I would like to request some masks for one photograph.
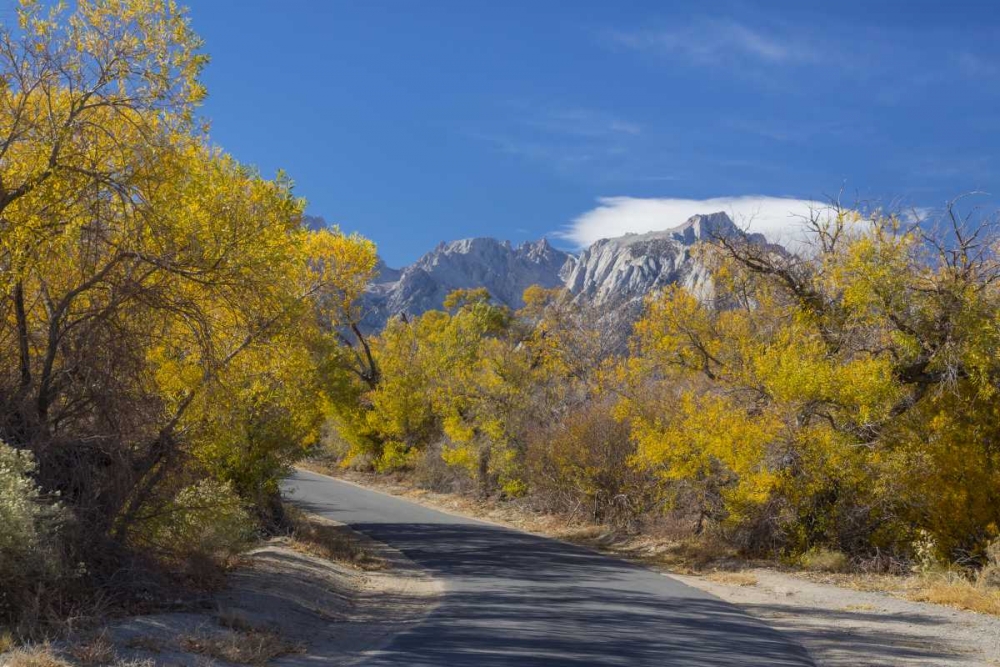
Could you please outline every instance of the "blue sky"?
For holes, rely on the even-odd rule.
[[[709,198],[753,207],[757,196],[821,199],[844,189],[846,200],[861,198],[931,209],[968,190],[996,191],[1000,168],[1000,3],[837,1],[832,10],[804,2],[571,2],[236,0],[190,0],[192,22],[212,59],[205,75],[213,140],[268,175],[285,168],[311,212],[374,239],[390,265],[410,262],[442,240],[487,235],[521,241],[548,235],[567,249],[602,234],[683,222],[671,218]]]

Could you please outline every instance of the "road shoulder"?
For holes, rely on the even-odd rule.
[[[684,583],[710,593],[759,618],[805,647],[819,667],[992,667],[1000,665],[1000,618],[933,604],[908,601],[885,593],[862,591],[811,581],[803,577],[767,569],[752,568],[733,576],[722,573],[702,575],[669,575]]]
[[[858,590],[815,580],[805,575],[768,568],[742,568],[737,571],[708,571],[697,574],[679,574],[621,549],[603,548],[600,540],[578,539],[553,518],[524,517],[518,511],[447,494],[429,492],[396,483],[377,481],[357,474],[333,479],[405,499],[442,512],[486,522],[595,549],[601,553],[640,563],[693,587],[709,593],[735,605],[803,645],[820,667],[1000,667],[1000,617],[966,611],[936,604],[910,601],[884,592]],[[312,473],[330,476],[317,469],[309,468]]]
[[[330,519],[308,515],[310,521],[337,532],[338,549],[350,544],[351,554],[363,554],[365,558],[333,560],[294,537],[273,538],[244,556],[242,563],[227,575],[226,585],[220,591],[198,600],[176,601],[183,610],[116,619],[54,644],[31,647],[19,651],[17,655],[0,655],[0,664],[55,667],[110,665],[117,667],[225,667],[231,665],[269,665],[295,667],[320,664],[342,666],[359,664],[390,642],[393,638],[420,623],[437,606],[444,586],[400,552]]]

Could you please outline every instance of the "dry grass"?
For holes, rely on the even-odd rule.
[[[311,555],[346,564],[359,569],[370,571],[381,570],[386,567],[386,562],[365,545],[359,537],[346,526],[327,521],[294,507],[288,507],[286,512],[293,529],[290,546],[297,551]]]
[[[913,588],[906,596],[911,600],[936,603],[970,611],[1000,616],[1000,589],[977,584],[957,574],[931,574],[918,577]]]
[[[750,573],[740,572],[717,571],[708,574],[705,578],[714,582],[726,585],[741,587],[752,587],[758,585],[758,580],[756,576]]]
[[[105,633],[101,633],[91,638],[75,643],[68,651],[71,657],[78,663],[87,667],[97,667],[113,663],[116,657],[114,646]]]
[[[939,604],[969,611],[1000,616],[1000,588],[989,586],[983,580],[973,581],[959,572],[939,572],[907,576],[841,573],[837,574],[812,574],[808,579],[861,591],[885,593],[913,601]]]
[[[669,541],[663,545],[662,550],[654,560],[656,564],[662,565],[679,572],[696,573],[735,560],[737,555],[736,550],[721,539],[712,535],[701,536]]]
[[[15,649],[3,655],[3,667],[73,667],[63,659],[49,646],[44,644]]]
[[[287,641],[274,631],[262,628],[254,628],[248,630],[230,631],[219,633],[204,633],[182,637],[179,641],[179,646],[184,651],[227,662],[246,665],[264,665],[271,660],[283,655],[303,652],[304,648],[299,644]]]
[[[912,581],[906,577],[881,573],[833,572],[813,571],[794,571],[799,576],[811,582],[837,586],[843,588],[864,592],[888,593],[903,597]]]
[[[213,660],[221,660],[235,664],[254,665],[264,665],[269,661],[280,656],[303,651],[302,646],[285,640],[275,632],[265,629],[253,627],[244,621],[237,621],[232,617],[220,619],[220,624],[228,623],[227,627],[240,627],[220,633],[207,633],[183,637],[178,640],[178,646],[181,650],[204,657],[206,664],[214,664]],[[45,644],[18,648],[2,654],[0,664],[5,667],[154,667],[155,660],[126,660],[118,657],[111,642],[103,634],[71,647],[66,651],[72,661],[65,659],[49,645]],[[159,641],[136,638],[127,643],[129,648],[160,652],[164,647]]]
[[[0,652],[0,666],[5,667],[74,667],[80,665],[88,667],[156,667],[153,660],[125,660],[117,656],[111,643],[103,636],[99,637],[71,647],[68,652],[75,662],[69,662],[47,644],[21,647],[5,653]]]
[[[551,536],[596,549],[604,553],[682,574],[698,574],[728,570],[751,564],[739,559],[735,549],[717,537],[707,534],[695,537],[672,538],[650,535],[631,535],[616,533],[605,528],[588,530],[582,529],[555,534],[548,531],[536,531],[541,534]]]

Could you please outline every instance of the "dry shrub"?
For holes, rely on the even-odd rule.
[[[701,534],[677,540],[668,544],[655,560],[673,570],[683,572],[700,572],[713,567],[723,567],[736,560],[738,550],[715,531],[706,531]]]
[[[203,633],[182,637],[179,641],[180,648],[185,651],[232,663],[250,665],[265,665],[271,660],[284,655],[303,652],[304,648],[299,644],[288,641],[272,630],[264,628],[251,627],[244,630],[215,633]]]
[[[309,514],[294,506],[288,506],[286,510],[286,517],[291,526],[292,547],[298,551],[323,558],[343,563],[364,570],[378,570],[385,568],[385,561],[370,551],[347,526],[325,521],[318,517]]]
[[[442,443],[438,441],[425,447],[412,460],[413,464],[412,477],[414,484],[420,488],[439,493],[447,493],[470,494],[474,492],[477,486],[464,469],[449,464],[442,458]]]
[[[985,549],[986,562],[978,575],[978,584],[983,587],[988,588],[994,588],[1000,590],[1000,538],[992,541]]]
[[[909,595],[910,599],[935,603],[987,614],[1000,615],[1000,538],[987,545],[984,551],[985,561],[979,572],[940,565],[934,568],[918,568],[919,573],[915,579],[916,583]]]
[[[73,662],[66,660],[48,644],[26,646],[5,652],[0,651],[0,665],[6,667],[155,667],[155,662],[151,660],[140,660],[124,659],[117,656],[112,645],[102,634],[98,637],[83,643],[71,646],[67,651]]]
[[[15,649],[4,654],[0,655],[3,667],[73,667],[63,659],[47,644],[43,644]]]
[[[857,557],[853,560],[853,569],[860,573],[868,575],[883,575],[902,576],[912,572],[912,564],[910,560],[899,556],[891,552],[877,551],[874,553]]]
[[[364,433],[358,432],[357,415],[349,408],[345,414],[340,414],[338,410],[344,406],[339,406],[334,410],[338,413],[330,418],[323,427],[321,438],[318,444],[312,447],[308,455],[308,463],[318,468],[331,471],[348,470],[359,472],[371,472],[375,469],[379,453],[379,446]]]
[[[820,547],[815,547],[802,554],[799,558],[799,565],[809,571],[818,572],[841,573],[850,570],[850,560],[844,553],[839,551]]]
[[[114,646],[105,633],[101,633],[93,637],[74,643],[68,650],[69,655],[77,662],[88,667],[96,667],[112,664],[116,656]]]
[[[537,428],[529,434],[524,467],[528,485],[542,509],[578,516],[624,529],[635,529],[640,518],[656,504],[655,481],[649,473],[637,469],[629,462],[635,451],[628,424],[615,419],[610,402],[590,402],[567,413],[557,422]]]

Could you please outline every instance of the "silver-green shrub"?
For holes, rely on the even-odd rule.
[[[255,535],[255,523],[240,499],[228,484],[206,479],[190,485],[180,490],[158,517],[147,525],[145,538],[159,554],[182,560],[193,557],[207,558],[217,562],[225,561],[237,555],[251,545]]]
[[[0,622],[21,614],[47,582],[59,576],[59,559],[58,530],[63,518],[63,511],[59,504],[45,498],[32,476],[35,469],[35,461],[31,453],[16,449],[0,440],[0,583]]]

